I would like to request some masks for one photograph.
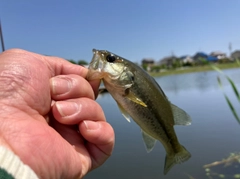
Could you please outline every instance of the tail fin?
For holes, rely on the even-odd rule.
[[[164,174],[165,176],[169,171],[175,164],[179,164],[184,162],[188,160],[191,156],[191,154],[185,149],[186,148],[182,146],[182,148],[179,152],[172,156],[171,156],[167,154],[165,158]]]

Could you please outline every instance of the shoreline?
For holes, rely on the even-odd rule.
[[[211,71],[215,71],[214,70],[210,65],[206,65],[204,66],[188,67],[183,67],[181,68],[168,70],[160,72],[149,72],[150,75],[154,77],[158,77],[165,76],[181,74],[197,72]],[[218,64],[214,64],[214,66],[215,66],[222,70],[225,69],[240,68],[240,67],[235,61],[234,63]]]

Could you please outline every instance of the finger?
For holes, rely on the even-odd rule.
[[[79,133],[78,125],[67,125],[60,123],[56,120],[52,118],[49,125],[53,128],[67,141],[72,145],[79,146],[79,145],[83,145],[85,140],[84,139]]]
[[[63,100],[71,98],[75,98],[86,97],[91,99],[95,99],[95,96],[92,88],[89,82],[84,79],[83,77],[76,75],[59,75],[50,79],[50,85],[51,95],[52,99],[57,100]]]
[[[12,50],[7,50],[3,53],[1,54],[6,54],[6,55],[10,54],[14,54],[17,56],[21,56],[22,58],[24,57],[29,59],[40,60],[46,64],[50,71],[52,76],[54,76],[62,74],[76,74],[81,76],[85,78],[88,72],[88,69],[82,66],[73,64],[66,60],[62,58],[50,56],[46,56],[35,53],[20,49],[10,49]]]
[[[94,122],[96,121],[90,121],[84,120],[79,126],[79,130],[83,137],[88,141],[87,146],[88,152],[90,153],[92,160],[92,164],[93,168],[95,168],[102,164],[112,153],[114,145],[115,139],[113,128],[112,129],[111,125],[106,122],[102,121]]]
[[[40,60],[46,65],[49,70],[50,77],[53,77],[59,75],[65,75],[74,74],[84,77],[82,78],[86,78],[88,71],[88,69],[82,66],[73,64],[66,60],[58,57],[46,56],[38,54],[20,49],[10,49],[12,50],[8,50],[1,54],[7,55],[10,54],[14,54],[18,56],[25,57],[28,59]],[[99,81],[101,80],[97,80],[98,81],[97,83],[93,83],[91,82],[93,89],[95,96],[97,96],[98,86],[100,85],[95,85],[101,82]]]
[[[88,98],[77,98],[79,99],[74,99],[63,101],[58,101],[53,104],[52,108],[52,112],[57,121],[63,124],[67,124],[70,125],[74,124],[78,124],[84,120],[102,121],[106,120],[102,109],[99,104],[95,101]]]
[[[79,75],[85,78],[86,78],[88,71],[88,69],[82,66],[74,64],[64,59],[57,57],[42,56],[45,58],[43,58],[48,64],[53,74],[53,76],[59,75],[63,75],[74,74]]]
[[[61,148],[60,156],[59,156],[66,164],[67,162],[67,170],[69,171],[64,171],[70,176],[62,176],[63,179],[64,178],[82,178],[91,168],[91,159],[88,152],[85,147],[85,145],[86,141],[79,132],[78,125],[65,125],[60,123],[52,118],[50,125],[54,129],[61,135],[61,138],[56,138],[59,139],[55,141],[54,144],[60,146]],[[61,177],[54,177],[57,178],[61,178]],[[58,156],[57,154],[54,155]],[[63,139],[65,140],[60,140]],[[79,176],[81,177],[76,177]]]
[[[63,59],[56,57],[45,57],[46,61],[48,61],[49,64],[52,68],[53,66],[52,70],[54,74],[53,76],[59,75],[63,75],[74,74],[81,76],[84,78],[86,78],[88,71],[88,69],[82,66],[76,65],[69,62]],[[91,81],[90,84],[92,87],[94,92],[95,98],[97,98],[98,92],[98,88],[100,84],[100,80],[93,80],[95,81]]]
[[[98,92],[100,84],[101,81],[99,80],[92,80],[94,81],[89,81],[90,85],[91,85],[94,92],[95,98],[96,99],[98,95]]]

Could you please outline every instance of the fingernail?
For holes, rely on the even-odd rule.
[[[61,116],[64,117],[70,116],[80,112],[81,108],[81,105],[78,104],[74,102],[68,102],[64,101],[66,102],[56,102],[56,107]]]
[[[70,79],[65,77],[53,77],[51,80],[51,85],[53,94],[58,95],[63,94],[69,92],[69,91],[71,88],[72,84]]]
[[[99,129],[100,126],[98,122],[90,121],[83,121],[85,125],[85,126],[87,129],[88,130],[95,130]]]

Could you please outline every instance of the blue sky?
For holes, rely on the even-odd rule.
[[[2,0],[0,3],[0,15],[5,43],[5,49],[16,48],[20,48],[42,54],[57,56],[68,59],[72,59],[76,60],[83,59],[89,62],[92,57],[92,48],[105,49],[110,51],[135,62],[139,62],[144,58],[152,58],[157,61],[163,57],[170,56],[173,52],[176,56],[189,55],[193,55],[198,51],[209,53],[213,51],[221,51],[229,54],[229,43],[232,42],[232,51],[240,48],[240,1],[236,0],[100,0],[38,0],[23,0],[19,1],[9,0]]]

